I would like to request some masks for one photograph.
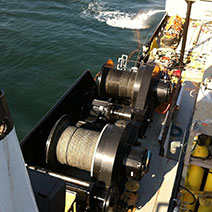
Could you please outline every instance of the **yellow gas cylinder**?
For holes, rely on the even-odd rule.
[[[185,187],[192,192],[193,191],[199,191],[201,186],[202,180],[204,173],[204,169],[198,166],[194,165],[190,165],[188,169],[187,176],[185,183]],[[207,146],[202,140],[199,136],[197,142],[196,140],[195,148],[192,154],[193,157],[203,158],[207,158],[209,154],[209,152]],[[186,192],[183,196],[182,202],[189,203],[185,205],[185,208],[189,210],[194,211],[196,203],[195,201],[194,203],[194,198],[190,193]]]
[[[209,197],[202,200],[205,200],[202,202],[200,202],[200,205],[198,209],[198,212],[212,212],[212,196]],[[204,188],[204,191],[208,192],[212,192],[212,169],[210,169],[208,174]]]

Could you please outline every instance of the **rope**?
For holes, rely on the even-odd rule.
[[[190,194],[191,194],[192,198],[193,196],[193,201],[189,203],[190,202],[182,202],[185,204],[191,205],[195,203],[196,202],[196,198],[194,194],[188,189],[185,187],[181,185],[179,186],[186,191]]]
[[[98,76],[99,76],[101,72],[100,71],[95,75],[94,80],[95,82]]]

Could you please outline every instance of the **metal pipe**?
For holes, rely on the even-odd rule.
[[[67,182],[80,186],[86,187],[86,188],[90,187],[90,183],[85,181],[80,180],[76,178],[70,177],[66,177],[66,176],[51,172],[48,172],[48,174],[54,177],[60,178],[61,179]]]
[[[192,4],[195,0],[186,0],[187,4],[187,9],[186,18],[184,26],[182,45],[181,50],[180,60],[179,62],[181,67],[183,65],[183,61],[184,57],[185,49],[187,37],[188,28],[190,19],[191,10]]]
[[[74,185],[82,186],[87,188],[90,187],[90,182],[84,181],[76,178],[70,177],[65,176],[57,173],[48,171],[41,169],[38,168],[34,166],[27,166],[28,168],[44,173],[49,174],[51,176],[59,178],[69,183],[76,184]]]

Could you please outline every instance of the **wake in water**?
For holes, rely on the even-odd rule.
[[[93,2],[89,3],[88,7],[83,11],[83,15],[86,16],[92,16],[99,21],[107,23],[109,26],[122,28],[135,29],[145,29],[150,27],[149,23],[148,22],[149,18],[153,15],[160,12],[164,12],[164,10],[159,10],[139,11],[139,13],[130,13],[122,12],[118,10],[113,11],[109,10],[110,9],[105,6],[105,3],[96,1],[97,2]]]

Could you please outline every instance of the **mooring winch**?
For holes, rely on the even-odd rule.
[[[115,194],[119,197],[120,192],[123,192],[124,183],[129,179],[140,181],[142,177],[148,171],[151,155],[150,151],[140,146],[136,146],[137,138],[136,129],[132,123],[128,123],[125,128],[123,128],[110,124],[105,125],[101,131],[89,129],[89,125],[83,126],[73,125],[71,119],[68,115],[64,115],[56,122],[49,135],[46,145],[46,161],[50,169],[57,172],[64,164],[67,170],[70,167],[74,167],[78,169],[89,173],[91,183],[95,185],[91,188],[90,187],[91,201],[97,201],[100,197],[102,205],[104,201],[108,201],[108,195],[110,196]],[[72,190],[77,191],[76,187],[80,185],[72,183]],[[83,182],[83,177],[78,174],[77,179],[81,182]],[[80,184],[84,189],[84,193],[88,192],[84,184]],[[70,171],[68,177],[72,178],[72,172]],[[91,196],[95,191],[95,196]],[[106,198],[101,198],[102,194]],[[83,189],[79,190],[82,194]],[[115,204],[109,203],[110,206]],[[104,209],[103,211],[108,211]]]
[[[113,98],[119,99],[127,102],[136,109],[144,110],[145,105],[148,98],[152,98],[156,101],[161,102],[166,102],[169,98],[171,91],[171,83],[169,79],[164,79],[164,75],[157,70],[157,66],[153,64],[148,64],[144,65],[141,65],[138,70],[125,71],[105,66],[103,66],[99,76],[98,75],[97,84],[100,97],[104,99]]]
[[[173,85],[170,79],[166,73],[160,70],[158,66],[154,64],[150,64],[142,65],[137,69],[125,70],[118,70],[112,66],[108,66],[107,62],[102,68],[100,72],[96,81],[97,85],[98,93],[98,98],[95,98],[92,102],[92,110],[90,111],[91,115],[96,116],[101,116],[108,121],[113,123],[117,120],[125,120],[129,121],[131,120],[140,122],[140,132],[139,137],[143,137],[148,124],[151,118],[151,116],[154,110],[159,103],[163,103],[168,101],[171,94]]]
[[[107,124],[100,132],[81,127],[72,126],[71,121],[65,114],[54,126],[51,131],[46,144],[46,162],[50,164],[54,168],[56,164],[60,163],[61,164],[66,165],[90,172],[90,176],[95,178],[105,183],[106,186],[109,186],[117,172],[122,173],[123,176],[136,180],[140,180],[143,175],[148,171],[150,156],[150,151],[144,148],[135,145],[137,137],[136,132],[133,125],[130,122],[125,128],[121,128],[115,125]]]

